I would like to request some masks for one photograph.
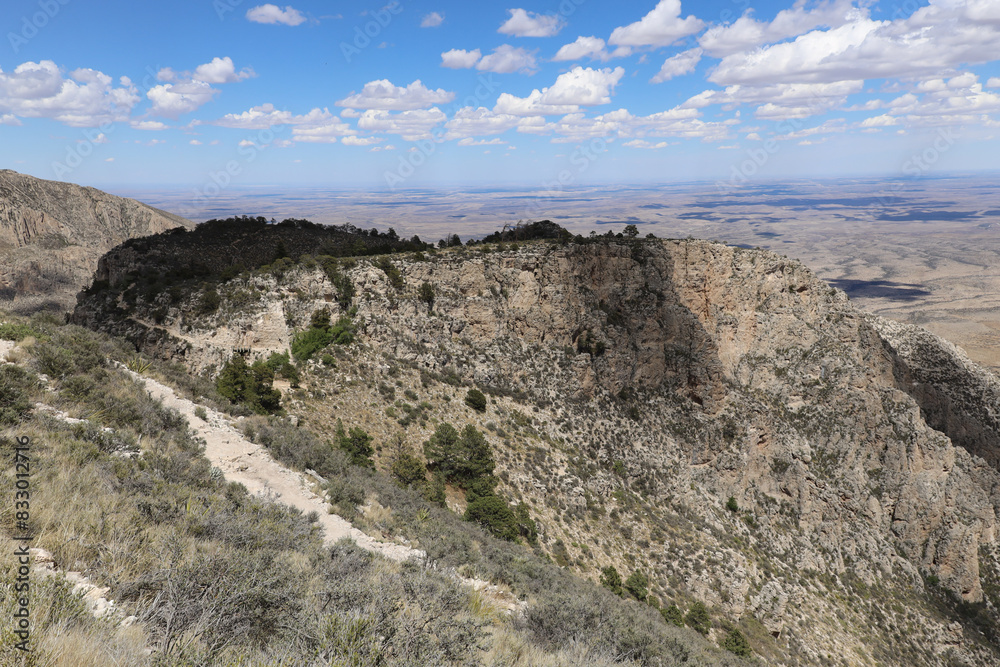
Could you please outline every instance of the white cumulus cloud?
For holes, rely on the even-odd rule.
[[[427,28],[440,26],[444,20],[444,16],[437,12],[431,12],[423,17],[420,24],[420,27]]]
[[[563,114],[575,112],[582,106],[592,106],[610,103],[613,90],[624,74],[624,69],[620,67],[613,69],[608,68],[597,70],[578,66],[570,71],[558,76],[553,86],[539,90],[535,89],[527,98],[519,98],[508,93],[501,93],[493,111],[500,113],[523,116]]]
[[[792,8],[783,10],[770,22],[756,21],[749,10],[732,24],[712,26],[699,39],[699,44],[707,54],[717,58],[752,49],[764,44],[776,42],[803,34],[818,27],[836,28],[849,22],[858,16],[851,0],[829,0],[807,9],[804,3],[797,3]]]
[[[481,51],[477,49],[470,51],[459,49],[453,49],[441,54],[443,67],[455,69],[466,69],[474,67],[478,63],[482,56]]]
[[[662,83],[678,76],[684,75],[694,71],[701,58],[702,53],[702,49],[698,48],[694,48],[675,55],[667,59],[661,67],[660,71],[650,80],[654,83]]]
[[[77,69],[65,76],[53,61],[43,60],[39,62],[24,62],[8,74],[0,68],[0,116],[4,125],[19,125],[19,118],[50,118],[74,127],[94,127],[106,122],[114,122],[128,119],[132,109],[140,99],[135,87],[127,77],[120,78],[117,87],[111,77],[96,70],[85,68]]]
[[[297,10],[290,6],[286,6],[284,9],[272,4],[265,4],[253,8],[247,11],[246,18],[252,22],[264,24],[281,24],[289,26],[297,26],[305,22],[306,18]]]
[[[476,66],[477,70],[498,73],[511,73],[518,72],[528,74],[534,74],[537,70],[537,62],[534,54],[522,48],[517,48],[504,44],[497,48],[490,54],[483,57]]]
[[[245,68],[239,72],[235,71],[235,66],[231,58],[227,57],[222,58],[216,57],[210,62],[198,66],[190,77],[194,80],[212,84],[219,84],[236,82],[256,76],[251,68]]]
[[[365,85],[360,93],[356,93],[335,103],[339,106],[355,109],[375,109],[396,111],[422,109],[435,105],[448,103],[455,98],[455,93],[441,89],[433,90],[428,89],[419,79],[405,87],[395,86],[388,80],[383,79],[369,82]]]
[[[586,57],[595,60],[605,61],[611,58],[627,56],[631,53],[631,47],[618,47],[614,52],[608,53],[604,39],[592,36],[579,36],[577,40],[560,48],[553,58],[555,62],[579,60]]]
[[[559,15],[541,15],[521,9],[509,9],[511,16],[498,30],[499,33],[522,37],[550,37],[556,35],[561,30],[565,23]]]
[[[683,38],[698,32],[704,27],[705,23],[692,15],[685,18],[680,17],[682,8],[680,0],[660,0],[654,9],[644,16],[641,20],[626,26],[615,28],[607,43],[614,45],[637,47],[644,46],[661,47],[670,45]]]

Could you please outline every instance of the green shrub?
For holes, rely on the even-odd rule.
[[[324,308],[313,312],[309,328],[294,335],[290,346],[292,354],[297,360],[304,361],[309,359],[314,354],[331,344],[348,345],[353,342],[355,334],[353,322],[349,316],[341,316],[334,325],[330,323],[330,313],[328,309]]]
[[[32,409],[32,404],[28,397],[28,392],[37,385],[37,379],[19,367],[9,364],[2,364],[0,368],[0,425],[11,425],[19,423]]]
[[[733,628],[727,634],[723,640],[722,647],[740,657],[748,657],[752,655],[752,649],[747,639],[737,628]]]
[[[530,545],[536,545],[538,535],[536,522],[531,518],[528,507],[523,503],[519,503],[515,510],[515,515],[520,536],[524,538]]]
[[[196,314],[201,315],[206,315],[211,314],[217,311],[221,303],[221,298],[217,291],[213,288],[208,288],[203,292],[196,308]]]
[[[357,427],[353,427],[346,433],[342,421],[338,419],[335,435],[335,440],[338,447],[347,453],[351,463],[362,467],[375,468],[371,456],[375,453],[371,445],[372,437],[363,430]]]
[[[5,322],[0,324],[0,339],[13,341],[17,342],[29,336],[40,338],[40,334],[27,324]]]
[[[273,387],[273,371],[264,363],[259,361],[248,367],[241,355],[234,355],[223,368],[216,381],[216,388],[220,395],[237,404],[245,404],[258,414],[274,413],[281,409],[280,403],[281,393]]]
[[[376,266],[385,273],[392,288],[396,290],[401,290],[405,285],[405,281],[399,269],[393,264],[389,258],[384,256],[377,259]]]
[[[517,519],[514,513],[503,499],[495,495],[477,497],[469,503],[464,516],[465,520],[477,523],[498,538],[509,541],[516,541],[520,535],[520,531]]]
[[[639,601],[645,601],[648,594],[648,587],[649,583],[648,578],[645,574],[637,570],[632,573],[624,583],[625,590],[634,598]]]
[[[733,513],[737,513],[740,509],[734,496],[730,496],[725,505],[726,509]]]
[[[671,604],[669,607],[661,608],[660,611],[665,621],[670,623],[678,627],[683,627],[685,623],[683,614],[679,608],[675,604]]]
[[[608,589],[617,596],[621,597],[625,594],[621,578],[617,570],[612,564],[603,568],[601,572],[600,581],[601,585]]]
[[[490,447],[483,434],[470,424],[460,434],[449,422],[440,423],[431,437],[424,445],[424,451],[429,467],[442,472],[447,480],[466,485],[479,478],[492,475],[495,465]]]
[[[418,296],[420,300],[428,304],[429,309],[433,309],[436,293],[434,286],[430,283],[425,281],[419,286]]]
[[[695,601],[692,605],[685,617],[686,624],[698,632],[703,635],[707,635],[711,627],[711,620],[704,604],[699,601]]]
[[[425,487],[424,495],[424,499],[443,508],[446,506],[446,487],[444,475],[438,470]]]
[[[485,395],[479,389],[473,388],[468,391],[464,400],[467,405],[478,412],[485,412],[487,407],[487,400]]]
[[[408,451],[404,451],[399,454],[392,463],[390,471],[394,478],[404,487],[421,484],[425,481],[426,475],[424,463],[414,454]]]
[[[265,362],[266,366],[271,369],[273,373],[287,379],[293,386],[297,386],[300,379],[299,371],[291,362],[288,352],[278,353],[274,351]]]

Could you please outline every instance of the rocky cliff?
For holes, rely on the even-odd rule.
[[[34,178],[9,170],[0,170],[0,307],[24,311],[42,308],[71,309],[77,292],[89,283],[101,255],[127,239],[153,234],[177,227],[193,227],[193,222],[133,200],[114,196],[92,188]]]
[[[393,255],[389,264],[367,259],[341,260],[334,270],[317,257],[253,271],[216,284],[192,286],[184,293],[128,294],[130,279],[83,294],[73,317],[77,322],[125,335],[146,349],[202,369],[217,368],[238,349],[252,358],[283,350],[320,307],[352,316],[360,341],[339,356],[335,372],[320,364],[305,364],[301,389],[286,396],[286,407],[322,429],[342,417],[387,442],[397,434],[417,447],[439,421],[473,422],[490,434],[505,494],[529,503],[539,520],[543,547],[555,561],[592,578],[606,565],[649,573],[652,593],[664,603],[702,600],[720,617],[752,633],[756,652],[770,664],[992,665],[1000,659],[1000,582],[997,381],[951,346],[922,330],[866,316],[798,263],[777,255],[700,241],[608,240],[527,244],[518,249],[487,247]],[[494,397],[485,415],[471,413],[461,402],[461,385],[478,386]],[[394,398],[397,390],[421,397],[422,420],[397,420],[398,412],[417,408]],[[220,297],[215,309],[203,308],[209,290]]]

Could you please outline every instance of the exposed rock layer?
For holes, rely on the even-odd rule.
[[[954,620],[936,606],[938,585],[974,610],[996,617],[1000,491],[997,381],[945,342],[917,328],[865,316],[800,265],[777,255],[697,241],[642,241],[532,245],[513,251],[482,253],[461,249],[422,261],[411,255],[393,258],[407,285],[393,289],[386,273],[367,259],[345,269],[357,291],[354,303],[361,342],[373,357],[527,397],[548,470],[524,467],[523,448],[497,452],[506,491],[530,499],[542,512],[548,540],[580,562],[592,555],[579,544],[601,544],[599,562],[638,563],[692,597],[705,600],[734,618],[750,613],[778,636],[797,619],[809,660],[864,645],[885,664],[933,664],[945,650],[984,666],[999,655],[996,636],[977,636],[967,647],[957,640]],[[196,317],[197,291],[173,303],[165,296],[122,298],[123,284],[87,294],[73,315],[76,321],[125,335],[148,350],[203,368],[223,361],[239,348],[256,357],[282,350],[318,307],[337,309],[334,286],[319,268],[303,265],[280,275],[248,274],[218,287],[223,304],[215,313]],[[865,607],[868,594],[877,589],[879,598],[901,605],[898,619]],[[613,510],[610,521],[583,513],[594,501]],[[884,639],[901,623],[913,624],[905,638]],[[417,295],[422,283],[434,284],[433,304]],[[497,415],[513,414],[514,404],[500,402]],[[740,512],[723,509],[731,496]]]
[[[128,239],[158,233],[175,227],[194,227],[191,221],[132,200],[111,195],[92,188],[34,178],[9,170],[0,170],[0,306],[22,311],[42,308],[71,309],[77,292],[89,283],[101,255]]]

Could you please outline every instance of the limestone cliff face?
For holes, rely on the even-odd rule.
[[[515,251],[483,252],[462,248],[422,259],[409,253],[392,257],[406,284],[394,289],[384,271],[365,258],[343,269],[353,285],[360,346],[335,379],[306,380],[315,392],[357,392],[358,376],[377,386],[388,364],[474,383],[496,394],[493,437],[505,492],[531,502],[542,522],[549,553],[590,575],[607,563],[649,571],[663,600],[681,596],[700,599],[734,619],[750,616],[811,664],[825,654],[844,655],[848,664],[931,665],[950,654],[972,664],[996,664],[1000,639],[967,619],[960,625],[942,609],[946,602],[996,619],[1000,597],[997,526],[1000,509],[998,382],[950,345],[919,329],[866,316],[800,265],[775,254],[698,241],[638,241],[577,244],[532,244]],[[291,336],[321,306],[337,312],[336,287],[319,268],[303,263],[282,275],[247,274],[218,287],[223,305],[212,315],[194,316],[200,292],[171,303],[166,294],[128,304],[112,288],[81,299],[76,320],[126,335],[147,348],[202,369],[225,360],[239,347],[255,357],[286,349]],[[374,432],[386,432],[383,412],[359,408],[353,418]],[[434,287],[433,303],[417,296],[423,282]],[[358,407],[380,400],[374,389],[357,399]],[[406,433],[417,443],[427,433]],[[739,511],[724,509],[731,496]]]
[[[127,239],[156,233],[180,226],[191,227],[190,221],[132,200],[111,195],[92,188],[34,178],[8,170],[0,170],[0,304],[7,308],[24,309],[51,307],[67,310],[71,308],[77,291],[88,284],[101,255]]]

